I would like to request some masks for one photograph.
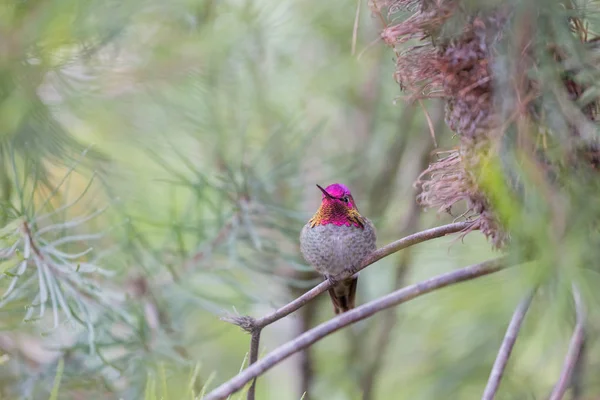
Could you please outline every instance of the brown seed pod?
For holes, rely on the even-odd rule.
[[[521,129],[515,140],[543,165],[549,180],[557,174],[552,159],[547,157],[546,147],[537,145],[540,137],[547,138],[546,114],[537,102],[545,83],[531,77],[529,71],[539,68],[539,54],[533,51],[533,28],[538,14],[514,17],[514,10],[505,5],[476,9],[467,7],[459,0],[398,0],[371,3],[375,12],[387,16],[387,20],[398,21],[395,15],[399,10],[412,11],[412,16],[385,27],[382,33],[383,40],[394,48],[397,57],[395,79],[413,99],[440,98],[446,101],[445,123],[459,136],[460,146],[430,165],[421,175],[414,185],[421,190],[416,200],[423,206],[449,212],[456,203],[463,202],[468,206],[465,216],[470,216],[474,227],[480,228],[496,247],[501,247],[508,243],[508,235],[498,221],[493,206],[478,180],[481,155],[493,152],[499,156],[503,138],[510,124],[528,128]],[[584,83],[583,79],[577,79],[577,68],[569,67],[568,62],[574,57],[562,46],[549,46],[547,56],[555,61],[555,68],[561,77],[566,102],[561,103],[572,137],[579,139],[591,136],[589,122],[594,121],[598,112],[598,99],[594,98],[579,106],[572,105],[584,98],[593,82]],[[509,46],[515,55],[510,66],[514,71],[512,92],[508,92],[511,100],[499,107],[497,90],[499,83],[492,69],[497,57],[497,44],[503,41],[507,31],[514,35]],[[577,140],[570,155],[577,161],[586,160],[587,165],[597,169],[600,155],[600,146],[593,141]],[[574,34],[583,43],[594,45],[596,39],[589,40],[584,22],[577,18],[566,18]],[[596,56],[590,63],[600,64],[600,57]]]

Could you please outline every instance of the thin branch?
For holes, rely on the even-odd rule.
[[[416,233],[391,243],[375,251],[364,260],[359,268],[354,271],[346,271],[338,276],[335,280],[343,280],[381,259],[389,255],[416,244],[444,236],[448,234],[459,232],[469,228],[471,224],[467,222],[460,222],[441,226]],[[315,298],[320,294],[328,290],[331,286],[331,282],[326,280],[296,299],[270,314],[256,320],[254,322],[258,327],[262,328],[284,317],[297,310],[304,305]],[[234,323],[238,318],[233,318]]]
[[[386,161],[374,179],[369,191],[370,195],[368,203],[369,206],[368,215],[376,218],[384,214],[392,199],[392,192],[390,182],[395,182],[400,169],[400,164],[407,153],[405,151],[410,138],[407,134],[398,133],[388,146],[387,150],[383,159]],[[410,131],[416,114],[414,104],[408,103],[404,108],[398,121],[398,125],[404,133]],[[412,202],[416,204],[412,196]]]
[[[379,373],[384,365],[384,357],[388,352],[390,341],[392,337],[392,333],[397,323],[397,316],[395,310],[391,308],[386,310],[381,316],[380,321],[381,326],[378,337],[375,344],[374,354],[363,375],[361,381],[362,400],[368,400],[373,399],[375,384]],[[400,254],[401,258],[396,269],[394,280],[394,288],[396,289],[402,286],[402,283],[408,271],[411,259],[411,253],[409,248],[404,252]]]
[[[585,335],[585,311],[583,302],[578,288],[573,283],[573,296],[575,305],[576,317],[576,325],[571,338],[567,354],[565,358],[559,380],[555,386],[549,400],[558,400],[562,399],[571,381],[571,377],[579,358],[584,341]]]
[[[496,272],[504,268],[505,258],[499,258],[440,275],[416,284],[411,285],[339,315],[326,322],[321,324],[277,348],[266,356],[208,394],[204,400],[215,400],[224,399],[229,395],[243,388],[248,382],[264,373],[277,364],[292,355],[310,346],[325,337],[339,330],[356,322],[367,318],[379,312],[441,288],[457,283],[473,279]],[[374,262],[386,255],[391,254],[398,242],[393,243],[375,252],[366,260]]]
[[[353,32],[352,38],[351,55],[354,56],[356,49],[356,45],[358,33],[358,30],[360,15],[361,0],[358,0],[358,2],[355,17]]]
[[[260,342],[261,328],[255,328],[252,332],[251,336],[250,351],[249,361],[249,365],[256,363],[258,359],[259,346]],[[250,387],[247,393],[247,400],[255,400],[256,378],[254,378]]]
[[[299,380],[300,394],[299,398],[306,400],[314,399],[311,393],[312,384],[314,372],[312,352],[310,348],[306,348],[299,355]],[[312,302],[304,306],[300,311],[301,315],[297,322],[298,330],[297,336],[307,331],[312,327],[313,323],[312,323],[316,315],[317,302]]]
[[[361,376],[361,389],[363,396],[363,400],[371,400],[374,395],[374,388],[379,374],[382,370],[385,363],[385,356],[388,352],[393,330],[397,323],[398,315],[394,309],[387,309],[380,317],[381,323],[372,325],[380,325],[379,336],[375,342],[376,345],[372,352],[373,356]],[[407,210],[400,232],[402,236],[419,229],[421,216],[420,207],[415,200],[415,193],[409,193],[410,205]],[[399,254],[399,260],[395,271],[393,291],[401,288],[410,267],[412,259],[410,248]],[[420,135],[417,148],[419,156],[419,160],[412,181],[416,180],[422,171],[427,168],[430,154],[432,147],[429,140]],[[396,135],[405,139],[401,141],[396,140],[392,145],[391,149],[403,143],[399,151],[402,155],[401,160],[394,153],[388,152],[388,159],[398,158],[393,169],[393,180],[388,175],[385,181],[380,181],[383,187],[385,182],[394,181],[402,160],[409,155],[404,152],[407,135]],[[399,125],[405,128],[407,123],[412,123],[412,116],[414,116],[414,106],[410,104],[405,106]],[[441,129],[444,120],[443,106],[436,107],[436,126]],[[370,199],[377,204],[378,198],[385,198],[380,193]],[[362,340],[355,340],[351,343],[361,347]],[[389,195],[385,204],[380,210],[383,211],[389,205]],[[359,347],[353,353],[359,353]],[[389,194],[389,190],[382,192]],[[406,161],[409,165],[412,160]]]
[[[438,146],[435,135],[435,130],[433,122],[430,116],[421,99],[417,99],[417,100],[423,111],[427,121],[434,147],[438,148]]]
[[[194,267],[201,261],[209,254],[213,251],[225,241],[229,235],[233,227],[238,220],[240,216],[239,212],[237,212],[231,216],[231,217],[221,228],[213,240],[206,246],[199,250],[194,254],[184,263],[183,268],[185,271],[190,270]]]
[[[535,291],[531,291],[519,304],[514,312],[499,350],[497,357],[493,366],[483,395],[481,400],[493,400],[495,397],[508,361],[520,330],[522,323],[534,296]]]
[[[226,317],[221,319],[239,326],[246,331],[252,334],[251,342],[249,366],[253,364],[257,359],[261,329],[294,312],[330,288],[331,282],[326,280],[301,296],[284,306],[270,314],[259,319],[255,319],[251,317],[247,316]],[[391,243],[377,250],[367,257],[356,271],[347,271],[341,274],[336,279],[340,280],[344,279],[365,268],[369,265],[385,257],[398,251],[416,244],[429,240],[468,229],[470,224],[465,222],[460,222],[446,225],[419,232]],[[256,380],[254,380],[247,394],[247,400],[252,400],[255,395]],[[255,341],[257,348],[252,348]]]
[[[314,361],[311,348],[307,348],[300,352],[295,359],[295,370],[297,393],[297,398],[304,400],[314,400],[311,394],[314,375]],[[293,337],[299,336],[314,326],[314,322],[317,315],[318,302],[314,301],[308,303],[298,311],[298,316],[293,321]],[[295,281],[307,282],[315,280],[320,276],[316,270],[307,270],[287,269],[287,275]],[[288,288],[292,298],[300,296],[306,291],[306,288],[302,288],[295,285],[290,282]]]
[[[585,331],[578,360],[574,368],[571,379],[571,390],[572,400],[581,400],[585,397],[583,395],[584,389],[584,383],[585,367],[587,358],[588,350],[588,341],[587,337],[588,333]]]

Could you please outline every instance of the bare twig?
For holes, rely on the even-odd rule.
[[[384,364],[384,357],[388,350],[389,345],[393,330],[397,323],[397,311],[391,308],[383,312],[380,318],[381,324],[373,356],[367,366],[361,377],[361,389],[363,396],[363,400],[369,400],[373,398],[373,391],[378,375]],[[409,196],[412,200],[405,216],[400,233],[402,236],[418,229],[421,215],[419,206],[412,193]],[[393,291],[403,286],[403,282],[412,260],[410,248],[399,254],[399,260],[395,271]],[[416,175],[413,180],[417,178],[421,171],[427,167],[431,146],[430,141],[421,139],[420,147],[417,149],[421,152]],[[439,117],[437,122],[443,122],[443,113],[438,113]],[[354,341],[359,343],[362,341]]]
[[[296,299],[272,313],[259,319],[255,319],[249,316],[233,317],[224,317],[223,320],[237,325],[246,331],[252,334],[250,354],[249,366],[253,364],[257,358],[261,330],[268,325],[294,312],[330,288],[331,282],[326,280]],[[363,261],[360,267],[355,271],[346,271],[335,278],[341,280],[346,278],[387,256],[408,247],[425,241],[444,236],[448,234],[459,232],[469,228],[469,223],[460,222],[437,227],[413,234],[389,244],[375,251]],[[249,400],[254,398],[255,386],[255,380],[247,394]],[[253,348],[253,343],[256,343],[256,348]]]
[[[352,117],[349,128],[355,141],[355,152],[358,154],[364,154],[365,150],[374,145],[372,138],[373,129],[376,119],[376,113],[381,91],[383,86],[380,83],[382,79],[380,58],[381,59],[383,55],[383,48],[378,47],[370,62],[370,66],[364,81],[360,86],[359,95],[360,100],[357,104]],[[370,181],[366,175],[366,171],[363,169],[363,173],[356,176],[350,183],[354,190],[358,192],[367,192],[368,188],[366,185]],[[355,162],[361,162],[358,158]]]
[[[206,396],[204,400],[215,400],[224,399],[229,395],[239,390],[250,381],[259,376],[283,360],[320,340],[328,335],[356,322],[367,318],[381,311],[413,299],[417,297],[447,286],[472,279],[499,271],[504,267],[505,259],[499,258],[440,275],[419,283],[411,285],[339,315],[326,322],[321,324],[277,348],[259,361],[250,366],[239,374],[215,389]],[[368,260],[378,259],[384,256],[385,252],[376,251]],[[390,251],[390,245],[379,250]]]
[[[305,400],[309,400],[313,398],[311,395],[311,390],[314,372],[313,359],[310,348],[305,348],[299,355],[298,367],[299,397]],[[295,336],[298,336],[309,330],[313,326],[313,322],[316,316],[316,302],[310,302],[299,310],[300,316],[297,320],[297,332]]]
[[[583,341],[578,359],[572,374],[571,381],[571,390],[572,400],[582,400],[584,397],[584,378],[586,361],[588,352],[587,338],[588,332],[584,332],[584,336]]]
[[[577,287],[573,283],[573,296],[575,305],[576,317],[576,325],[571,338],[567,354],[565,358],[559,380],[555,386],[549,400],[558,400],[562,399],[567,389],[571,382],[572,375],[579,358],[584,341],[585,333],[585,311],[583,301]]]
[[[510,322],[498,353],[497,357],[493,366],[483,395],[481,400],[493,400],[496,394],[505,369],[520,330],[521,326],[536,291],[532,291],[520,302],[515,311]]]
[[[395,182],[400,169],[399,168],[403,158],[406,154],[405,150],[409,142],[410,137],[404,133],[410,131],[416,114],[414,103],[406,104],[400,117],[398,125],[402,128],[402,132],[396,134],[389,145],[384,158],[385,162],[378,174],[373,179],[373,183],[369,189],[370,195],[368,205],[369,205],[368,214],[370,216],[376,218],[382,215],[388,207],[391,202],[392,196],[392,186],[390,182]]]
[[[214,239],[209,242],[206,246],[199,250],[190,257],[183,265],[183,269],[187,271],[197,266],[199,262],[203,260],[207,255],[211,253],[226,240],[232,229],[235,224],[240,217],[240,213],[236,212],[220,229]]]
[[[361,0],[358,0],[357,8],[356,11],[352,38],[351,55],[354,55],[356,50],[356,45],[358,33],[358,27],[359,23],[360,15]]]
[[[334,279],[339,281],[349,277],[359,271],[387,256],[410,246],[450,234],[460,232],[469,228],[471,224],[467,222],[458,222],[422,231],[408,236],[393,242],[377,250],[363,260],[361,266],[354,271],[345,271]],[[297,310],[305,304],[317,297],[320,294],[328,290],[331,286],[331,282],[326,280],[296,299],[285,305],[272,313],[265,316],[254,321],[257,326],[262,328],[284,317]]]
[[[256,328],[252,331],[251,336],[250,348],[249,365],[253,364],[258,360],[258,356],[260,340],[261,328]],[[247,400],[255,400],[256,378],[254,378],[250,387],[247,394]]]
[[[394,309],[390,308],[383,312],[380,319],[381,323],[379,334],[377,338],[374,354],[362,377],[361,382],[362,400],[371,400],[373,397],[373,389],[378,375],[384,363],[384,356],[387,352],[393,330],[397,322],[397,317]],[[401,258],[395,272],[394,283],[395,288],[400,287],[408,270],[411,257],[410,248],[400,254]]]
[[[438,147],[435,135],[435,130],[433,122],[430,116],[421,99],[417,99],[417,100],[423,111],[427,121],[433,143],[436,148]]]

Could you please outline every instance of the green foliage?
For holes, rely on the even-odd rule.
[[[405,113],[392,101],[400,94],[392,79],[391,53],[377,40],[380,27],[362,3],[355,56],[351,52],[356,4],[340,1],[131,0],[10,1],[0,5],[0,27],[6,39],[0,46],[0,335],[0,397],[44,400],[48,398],[198,399],[247,365],[248,336],[218,318],[231,313],[258,315],[281,305],[320,281],[298,254],[298,232],[318,205],[319,193],[314,185],[343,182],[351,187],[360,210],[376,223],[380,246],[399,237],[399,226],[413,207],[413,185],[431,141],[427,120],[416,106]],[[557,377],[571,330],[568,284],[575,277],[590,304],[598,301],[596,255],[585,250],[599,238],[588,217],[598,213],[596,177],[587,176],[585,186],[570,182],[572,216],[562,237],[560,266],[548,240],[546,220],[552,210],[542,186],[522,205],[506,194],[507,165],[526,177],[520,184],[535,188],[535,176],[528,165],[491,159],[481,173],[503,221],[524,245],[510,256],[520,259],[527,251],[548,256],[520,268],[424,297],[401,307],[375,391],[377,398],[473,398],[478,397],[513,309],[530,285],[548,281],[533,306],[503,383],[503,397],[545,396]],[[312,353],[315,375],[309,394],[302,389],[294,360],[260,378],[257,399],[357,398],[365,359],[378,349],[378,319],[353,326],[355,337],[339,333],[316,344]],[[489,258],[492,253],[482,236],[471,232],[462,243],[441,239],[415,247],[403,285]],[[362,303],[392,291],[397,260],[391,257],[361,272],[358,302]],[[298,333],[299,315],[264,330],[260,350],[268,351]],[[442,129],[443,117],[436,104],[427,104],[440,148],[453,147],[458,141]],[[332,317],[325,297],[316,304],[310,324]],[[419,215],[423,227],[450,221],[451,216]],[[597,345],[592,339],[587,348],[590,372],[599,358]],[[595,83],[595,75],[579,71],[576,80]],[[600,389],[592,376],[586,388],[594,396]],[[597,89],[593,84],[580,102],[589,101]],[[595,330],[596,310],[590,306],[590,327]],[[245,398],[245,389],[230,398]],[[550,143],[560,148],[560,136]]]

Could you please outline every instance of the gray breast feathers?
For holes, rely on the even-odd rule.
[[[347,269],[352,269],[358,267],[362,260],[376,249],[376,235],[372,224],[367,220],[364,228],[353,226],[337,226],[333,224],[319,225],[312,228],[307,224],[302,230],[300,238],[301,251],[305,259],[319,272],[325,275],[336,275]]]

